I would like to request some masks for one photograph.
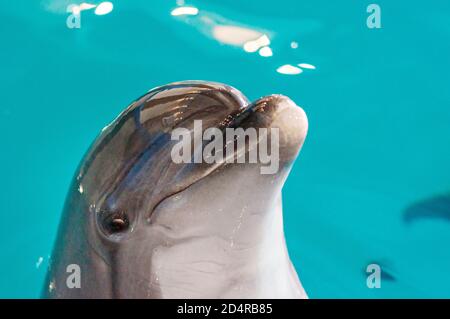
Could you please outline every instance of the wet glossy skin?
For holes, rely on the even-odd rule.
[[[43,295],[52,298],[98,297],[103,298],[297,298],[306,296],[288,256],[283,233],[281,198],[281,189],[306,135],[308,122],[303,111],[285,96],[267,96],[251,104],[240,92],[223,84],[191,81],[175,83],[154,89],[133,103],[110,125],[104,129],[83,160],[71,186],[66,203]],[[171,141],[170,132],[177,127],[192,128],[194,120],[203,119],[203,130],[209,127],[255,127],[280,128],[280,171],[272,175],[260,175],[260,164],[174,164],[169,154],[176,141]],[[76,263],[81,267],[81,288],[68,289],[66,285],[67,265]],[[243,156],[237,149],[235,156]]]

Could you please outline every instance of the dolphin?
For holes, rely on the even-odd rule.
[[[403,214],[403,220],[406,224],[410,224],[416,221],[426,219],[436,219],[446,221],[450,221],[450,194],[445,194],[441,195],[438,195],[412,204],[406,208]]]
[[[70,186],[43,290],[44,298],[308,298],[289,257],[283,230],[281,189],[306,137],[308,124],[305,112],[286,96],[272,95],[263,97],[252,103],[237,89],[220,83],[199,81],[182,81],[155,88],[129,105],[113,122],[104,128],[82,160]],[[261,163],[216,162],[210,163],[175,163],[171,158],[171,150],[176,143],[171,137],[171,132],[180,127],[192,129],[195,120],[202,120],[203,128],[277,128],[279,133],[279,170],[272,174],[261,174]],[[232,157],[246,156],[249,149],[262,143],[258,140],[246,141],[244,151],[226,142],[223,149],[233,147]]]

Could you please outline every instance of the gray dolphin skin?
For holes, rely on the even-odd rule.
[[[220,83],[197,81],[183,81],[153,89],[126,108],[111,124],[104,128],[83,159],[69,189],[43,292],[44,298],[308,298],[288,255],[283,229],[281,189],[306,137],[308,122],[304,111],[288,98],[280,95],[265,96],[252,103],[238,90]],[[202,120],[204,130],[214,127],[223,131],[227,128],[277,128],[279,132],[279,170],[273,174],[260,174],[261,163],[205,163],[174,163],[170,153],[177,141],[171,139],[171,132],[176,128],[194,129],[194,120]],[[247,156],[248,150],[261,144],[259,139],[254,144],[247,140],[244,152],[226,142],[222,148],[233,147],[233,157]],[[73,274],[73,264],[79,267],[79,285],[70,285]]]

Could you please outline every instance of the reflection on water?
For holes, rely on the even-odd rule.
[[[48,11],[55,13],[63,14],[69,12],[79,15],[83,11],[94,9],[94,13],[97,15],[105,15],[109,13],[113,10],[114,6],[112,2],[106,1],[95,3],[80,2],[69,0],[43,0],[42,3],[43,7]]]
[[[278,68],[277,67],[277,72],[282,74],[293,75],[299,74],[303,72],[303,71],[301,68],[288,64],[284,65],[283,65]]]
[[[7,156],[0,157],[2,181],[0,218],[14,222],[0,233],[2,250],[1,267],[0,297],[37,297],[40,290],[68,185],[80,159],[102,127],[113,119],[133,98],[153,87],[178,80],[197,79],[224,82],[239,88],[252,100],[271,93],[286,94],[305,109],[310,123],[309,135],[284,189],[285,230],[290,254],[310,297],[450,297],[450,270],[448,196],[436,196],[450,190],[450,111],[448,107],[450,75],[450,28],[441,24],[450,18],[450,4],[408,6],[385,0],[378,1],[385,21],[381,30],[368,29],[366,7],[357,2],[303,1],[292,0],[266,1],[146,1],[97,1],[44,0],[40,1],[11,1],[1,7],[0,20],[9,28],[0,28],[2,47],[0,51],[0,108],[2,148]],[[368,289],[361,271],[369,263],[378,261],[384,271],[382,289]],[[82,21],[79,30],[66,27],[67,5],[78,4]],[[427,68],[416,68],[417,61],[427,61]]]
[[[171,16],[186,16],[183,21],[188,24],[195,27],[200,31],[212,37],[221,43],[234,46],[242,47],[245,52],[251,53],[258,52],[261,57],[272,57],[274,53],[271,47],[271,41],[267,33],[275,33],[272,31],[264,31],[258,28],[245,26],[243,21],[238,22],[227,19],[217,14],[210,13],[202,10],[199,16],[199,9],[195,7],[179,6],[171,11]],[[296,75],[303,72],[302,68],[307,69],[315,69],[315,66],[305,63],[301,63],[296,66],[289,64],[284,64],[276,69],[277,73],[288,75]],[[298,49],[298,43],[293,40],[290,44],[291,49]],[[199,17],[192,18],[188,16],[198,16]]]
[[[259,54],[264,57],[271,57],[273,54],[272,49],[270,47],[266,46],[262,47],[259,51]]]
[[[111,2],[105,1],[107,2],[101,2],[100,5],[99,3],[95,9],[95,14],[98,15],[105,15],[109,13],[113,10],[113,5]]]
[[[197,15],[199,11],[196,7],[192,7],[182,6],[176,8],[171,11],[171,15],[173,16],[192,15]]]
[[[298,66],[305,69],[309,69],[313,70],[317,68],[313,65],[306,63],[299,63]]]

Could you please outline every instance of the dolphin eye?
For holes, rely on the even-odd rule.
[[[105,213],[101,215],[100,221],[101,227],[104,232],[108,235],[116,234],[125,232],[129,229],[130,225],[129,219],[126,213],[122,212],[117,212],[113,213]]]

